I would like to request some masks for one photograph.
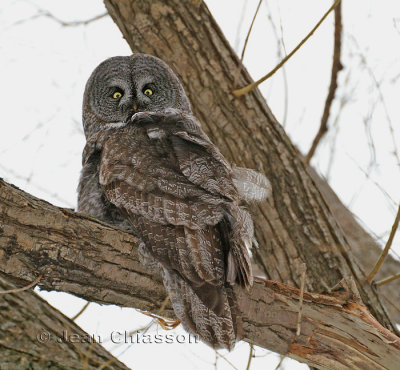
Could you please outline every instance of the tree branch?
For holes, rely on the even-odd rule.
[[[256,81],[242,88],[233,91],[233,94],[237,97],[239,97],[250,92],[273,75],[293,56],[302,46],[313,34],[323,22],[330,13],[333,10],[337,7],[341,0],[336,0],[333,4],[309,33],[307,35],[289,54],[285,56],[277,66],[263,77]]]
[[[337,4],[335,11],[334,43],[333,61],[332,63],[331,80],[329,89],[325,104],[323,114],[321,120],[320,127],[314,139],[310,149],[305,158],[306,162],[309,163],[317,148],[321,140],[328,130],[328,122],[330,111],[331,106],[334,99],[337,86],[338,73],[343,69],[340,58],[341,58],[342,20],[342,6],[341,2]]]
[[[128,306],[150,311],[158,309],[166,296],[161,280],[148,273],[141,264],[137,253],[136,238],[130,234],[111,227],[96,220],[79,215],[68,209],[58,208],[25,193],[0,180],[0,251],[1,271],[13,277],[15,283],[19,284],[34,280],[42,274],[39,286],[43,289],[50,290],[65,291],[89,300],[94,300],[101,303],[112,303],[122,306]],[[164,312],[169,316],[174,317],[170,304]]]
[[[69,210],[55,207],[28,194],[0,180],[0,213],[1,217],[0,246],[1,272],[20,283],[26,283],[41,274],[40,288],[69,292],[91,301],[139,308],[157,313],[166,295],[160,280],[141,266],[138,260],[136,240],[132,235],[90,218],[75,213]],[[244,338],[249,342],[307,363],[311,366],[323,366],[331,368],[349,367],[374,368],[381,367],[394,368],[400,354],[400,339],[383,327],[373,318],[357,296],[347,293],[335,296],[308,293],[281,283],[258,279],[250,292],[237,288],[238,303],[241,314]],[[300,335],[296,336],[299,302],[303,298]],[[169,317],[174,315],[168,303],[164,311]],[[18,295],[7,295],[13,297],[22,298]],[[292,344],[293,337],[297,338]]]
[[[1,361],[0,365],[2,369],[83,369],[97,369],[104,365],[103,369],[129,369],[104,349],[101,345],[96,342],[98,338],[90,335],[78,327],[75,323],[45,301],[32,291],[23,291],[21,292],[2,295],[0,301],[0,355]],[[0,272],[0,290],[17,290],[16,285],[9,282],[8,278]]]

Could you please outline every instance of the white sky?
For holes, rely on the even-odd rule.
[[[0,96],[3,133],[0,137],[0,177],[39,197],[56,205],[73,208],[76,204],[76,193],[84,141],[81,125],[81,101],[85,82],[92,71],[102,60],[115,55],[127,55],[131,52],[109,16],[87,26],[64,27],[50,18],[37,15],[44,9],[63,21],[85,20],[105,11],[101,0],[2,0],[0,11]],[[400,152],[400,2],[393,0],[380,1],[343,0],[344,45],[342,62],[345,68],[340,74],[339,86],[330,121],[331,127],[338,113],[341,99],[346,101],[335,127],[330,130],[313,159],[313,165],[323,174],[328,176],[331,186],[369,230],[385,241],[390,230],[400,198],[400,167],[394,151]],[[288,103],[285,129],[295,144],[306,153],[318,128],[329,84],[332,52],[333,20],[332,14],[312,37],[285,66],[288,84]],[[307,33],[332,3],[327,0],[307,0],[301,1],[272,0],[263,2],[247,48],[245,63],[254,79],[261,77],[279,62],[277,39],[269,18],[271,14],[278,37],[282,36],[288,54]],[[149,345],[131,346],[119,359],[134,368],[193,369],[214,369],[215,353],[203,344]],[[240,52],[258,0],[207,0],[207,4],[230,42]],[[88,333],[100,333],[106,338],[112,330],[131,330],[142,326],[149,320],[134,310],[92,304],[77,321]],[[283,119],[285,94],[282,71],[263,84],[261,89],[278,121]],[[68,315],[76,314],[85,301],[67,294],[41,292],[43,296]],[[258,348],[251,369],[273,369],[280,359]],[[249,345],[242,342],[233,353],[222,352],[239,370],[246,367]],[[286,359],[283,367],[297,369],[305,366]],[[218,369],[232,369],[224,359],[218,359]],[[393,249],[400,254],[400,238],[396,237]],[[332,148],[334,148],[333,163],[328,171]],[[126,348],[120,347],[112,352],[117,355]]]

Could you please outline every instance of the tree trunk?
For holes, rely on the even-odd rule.
[[[1,370],[28,369],[97,369],[101,367],[105,369],[128,369],[127,367],[107,352],[102,346],[97,343],[98,338],[90,336],[56,309],[51,306],[32,291],[25,291],[21,292],[5,294],[0,296],[0,331],[0,366]],[[10,283],[4,275],[0,273],[0,291],[15,289],[15,285]]]
[[[0,234],[0,271],[21,284],[41,277],[39,284],[42,289],[65,291],[99,303],[114,304],[158,312],[166,294],[159,278],[144,270],[139,261],[136,240],[132,235],[95,220],[49,204],[0,181],[0,212],[2,219]],[[258,279],[250,292],[240,289],[236,290],[245,339],[249,342],[296,359],[316,367],[336,368],[357,367],[365,369],[395,368],[400,354],[400,339],[381,325],[368,311],[358,297],[347,290],[343,290],[329,296],[305,292],[302,305],[300,301],[301,291],[282,283]],[[167,305],[162,314],[170,318],[174,318],[171,306]],[[26,298],[16,295],[21,303]],[[302,312],[298,325],[300,306]],[[22,322],[32,323],[24,318]],[[299,324],[300,334],[296,335]],[[62,332],[59,327],[55,332]]]
[[[170,0],[165,1],[157,0],[105,0],[106,7],[134,52],[142,52],[159,56],[175,70],[183,82],[193,106],[194,113],[201,121],[212,140],[230,160],[238,165],[256,169],[266,174],[273,186],[273,195],[269,201],[254,208],[256,235],[261,248],[253,253],[268,278],[299,287],[300,271],[303,261],[307,266],[306,290],[316,292],[328,291],[343,279],[354,278],[363,301],[376,318],[386,327],[394,330],[376,292],[365,280],[365,276],[350,252],[350,246],[311,177],[300,153],[292,144],[272,114],[258,89],[236,100],[232,93],[234,79],[239,63],[238,58],[232,50],[203,2]],[[243,68],[238,81],[241,86],[249,84],[252,80]]]
[[[236,164],[257,169],[267,174],[273,186],[273,195],[269,201],[253,210],[260,249],[252,253],[268,278],[286,283],[258,281],[250,292],[238,292],[246,340],[316,367],[339,368],[396,368],[400,353],[400,339],[382,326],[394,330],[375,290],[364,281],[365,276],[351,256],[350,245],[362,261],[372,265],[380,247],[358,224],[324,181],[311,169],[304,164],[301,154],[292,145],[257,90],[237,100],[232,94],[234,77],[239,62],[203,2],[170,0],[163,1],[105,0],[105,4],[133,50],[157,55],[171,65],[181,78],[190,97],[195,115],[201,120],[206,131],[226,156]],[[134,237],[101,222],[78,215],[69,210],[54,207],[0,181],[0,270],[16,284],[25,284],[41,276],[40,286],[44,289],[66,291],[93,301],[116,304],[157,312],[166,296],[160,279],[146,271],[139,263]],[[345,289],[329,295],[304,293],[304,301],[300,311],[300,290],[287,285],[300,286],[301,266],[304,261],[307,266],[306,290],[321,293],[341,282]],[[29,361],[36,349],[41,354],[57,349],[37,348],[31,343],[32,350],[25,349],[18,353]],[[28,312],[33,307],[26,298],[19,300],[20,312]],[[0,341],[0,348],[6,347],[6,356],[13,362],[14,348]],[[241,86],[252,81],[244,69],[238,81]],[[385,266],[398,272],[400,263],[390,259]],[[168,305],[163,314],[172,319],[173,309]],[[392,299],[400,298],[400,291],[390,291]],[[300,335],[296,335],[301,310]],[[12,344],[17,336],[5,338]],[[41,301],[43,312],[50,309]],[[399,311],[392,310],[400,322]],[[374,253],[364,253],[366,247]],[[22,292],[36,298],[32,292]],[[332,214],[340,221],[340,228]],[[320,193],[324,195],[330,211]]]

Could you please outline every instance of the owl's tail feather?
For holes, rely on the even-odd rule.
[[[228,241],[230,248],[228,253],[227,264],[226,281],[232,285],[238,283],[243,287],[248,289],[253,283],[251,260],[248,252],[253,244],[257,244],[257,243],[254,237],[254,229],[252,220],[250,215],[244,208],[232,203],[227,205],[227,209],[225,225],[226,230],[224,234]]]
[[[239,338],[237,316],[235,305],[235,298],[231,286],[226,286],[216,287],[206,283],[203,289],[199,292],[199,287],[194,288],[176,272],[170,270],[164,269],[164,284],[167,290],[174,309],[174,311],[186,330],[198,335],[202,340],[214,348],[225,348],[231,350]],[[219,304],[215,309],[220,312],[218,313],[214,310],[209,308],[203,301],[206,297],[202,294],[208,290],[210,297],[218,295]],[[213,291],[213,287],[219,291]]]

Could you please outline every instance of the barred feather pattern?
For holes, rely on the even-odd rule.
[[[187,330],[197,334],[207,343],[215,348],[232,348],[241,335],[234,294],[232,286],[237,283],[244,288],[250,288],[253,280],[248,249],[255,243],[252,220],[242,201],[261,201],[269,194],[269,181],[256,171],[231,166],[202,130],[197,120],[190,114],[171,109],[162,113],[137,113],[128,124],[99,130],[89,137],[84,151],[82,172],[79,187],[78,210],[134,231],[140,237],[147,260],[152,258],[158,266],[176,314]]]

